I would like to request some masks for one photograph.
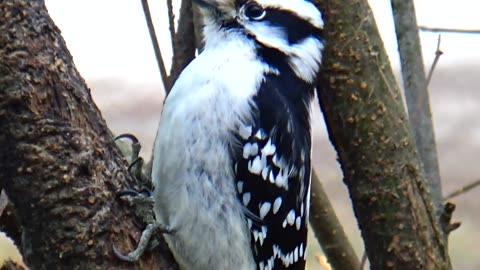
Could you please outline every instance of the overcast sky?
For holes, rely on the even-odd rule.
[[[140,0],[45,0],[50,14],[61,30],[78,68],[87,81],[98,79],[113,78],[120,78],[136,83],[160,84],[160,79],[143,14]],[[416,0],[417,15],[419,24],[434,27],[446,27],[480,29],[480,21],[477,14],[480,9],[480,1],[474,0],[457,0],[454,5],[451,0]],[[467,61],[480,64],[480,35],[442,34],[442,49],[445,53],[441,59],[440,65],[449,65]],[[373,9],[386,46],[394,65],[398,65],[398,59],[389,0],[370,0]],[[159,36],[164,57],[169,64],[171,56],[170,44],[166,19],[166,11],[162,0],[149,1],[155,21],[157,34]],[[422,33],[425,63],[428,67],[433,58],[438,35],[431,33]]]

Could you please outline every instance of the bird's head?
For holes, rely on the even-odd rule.
[[[308,0],[194,0],[201,8],[205,21],[206,27],[205,34],[206,44],[222,42],[222,36],[229,35],[240,35],[253,41],[264,60],[274,67],[278,67],[283,59],[297,75],[308,82],[313,82],[320,65],[323,46],[323,22],[320,11]]]

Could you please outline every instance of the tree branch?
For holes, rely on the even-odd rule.
[[[154,252],[149,252],[136,264],[128,264],[115,257],[111,248],[114,243],[123,250],[131,250],[145,225],[134,214],[131,209],[114,200],[117,190],[140,184],[126,171],[127,163],[113,141],[113,137],[90,95],[90,91],[76,69],[59,30],[49,17],[43,0],[13,0],[0,2],[0,123],[2,130],[0,137],[0,188],[4,189],[14,206],[23,230],[22,249],[25,260],[31,269],[140,269],[148,265],[148,268],[175,269],[175,263],[164,242]]]
[[[402,69],[402,75],[405,91],[405,95],[410,123],[413,129],[417,149],[423,163],[423,167],[427,177],[427,185],[432,193],[433,201],[440,214],[442,201],[441,180],[438,162],[438,158],[428,92],[420,40],[418,32],[417,23],[413,0],[391,0]]]
[[[152,19],[148,3],[148,0],[141,0],[144,13],[147,24],[155,55],[162,80],[164,87],[165,90],[170,89],[170,85],[169,80],[164,62],[156,35]]]
[[[444,197],[445,202],[446,201],[450,199],[465,193],[478,186],[480,186],[480,179],[478,179],[468,184],[457,190],[450,193]]]
[[[173,5],[172,0],[167,0],[167,7],[169,23],[169,29],[171,41],[172,49],[174,46],[174,40],[176,39],[175,24],[175,15],[173,9]]]
[[[465,29],[445,28],[440,28],[424,26],[418,26],[418,29],[422,31],[433,32],[455,33],[462,34],[480,34],[480,30],[470,29]]]
[[[347,185],[372,269],[451,269],[445,237],[433,207],[420,160],[402,102],[401,94],[397,85],[371,10],[366,0],[317,0],[325,22],[325,37],[326,43],[320,76],[317,85],[319,99],[331,140],[337,151],[344,175],[344,180]]]
[[[170,78],[171,86],[167,89],[167,93],[169,92],[174,83],[177,79],[183,69],[195,58],[195,53],[196,47],[194,27],[193,17],[192,2],[191,0],[183,0],[181,5],[180,12],[180,16],[178,28],[175,38],[173,41],[173,54],[172,65],[170,74]]]
[[[431,80],[437,64],[440,58],[443,53],[440,49],[441,39],[441,35],[438,36],[437,48],[435,52],[435,57],[431,67],[428,74],[427,79],[427,83],[426,81],[427,86],[429,85]]]
[[[326,256],[330,265],[335,269],[360,269],[360,263],[345,233],[341,224],[336,215],[327,195],[324,190],[315,170],[312,170],[312,188],[311,193],[310,224],[316,237]]]

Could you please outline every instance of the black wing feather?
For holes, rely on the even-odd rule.
[[[252,233],[251,242],[253,254],[259,269],[304,269],[308,217],[307,192],[310,182],[310,156],[311,140],[309,118],[309,104],[313,94],[313,88],[309,85],[300,80],[289,83],[274,75],[267,75],[257,94],[252,101],[253,121],[240,127],[237,146],[233,151],[233,156],[239,200],[244,204],[247,222]]]

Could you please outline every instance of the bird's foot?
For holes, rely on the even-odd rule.
[[[124,261],[132,262],[136,262],[141,256],[151,245],[151,239],[152,235],[156,232],[166,233],[169,234],[174,232],[167,226],[162,225],[156,222],[148,224],[144,231],[142,233],[140,240],[136,249],[126,255],[122,254],[116,247],[115,245],[112,245],[113,252],[118,258]]]
[[[128,167],[129,173],[144,187],[141,189],[151,189],[151,181],[143,172],[144,163],[144,159],[138,155],[140,154],[141,146],[138,139],[132,134],[126,133],[120,135],[115,138],[115,141],[122,139],[126,139],[130,140],[131,144],[131,151],[124,151],[124,153],[129,159],[131,163]]]

